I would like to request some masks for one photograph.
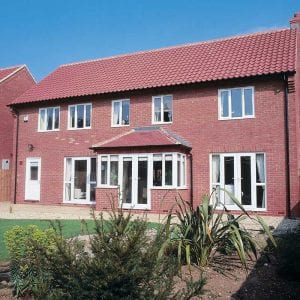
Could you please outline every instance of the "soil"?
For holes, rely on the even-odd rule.
[[[211,266],[201,270],[195,267],[184,266],[182,269],[183,278],[187,279],[191,276],[196,280],[203,271],[203,276],[208,280],[204,288],[205,292],[203,296],[195,297],[193,299],[201,299],[205,300],[212,299],[230,299],[235,300],[244,299],[249,300],[256,299],[254,300],[282,299],[286,300],[291,299],[300,299],[300,282],[292,282],[279,277],[276,272],[277,263],[275,258],[271,256],[267,257],[261,257],[256,261],[248,260],[248,273],[244,270],[236,256],[219,256],[212,262]],[[11,290],[8,285],[2,282],[0,285],[0,300],[4,300],[13,299]],[[183,288],[184,282],[179,279],[175,289]]]

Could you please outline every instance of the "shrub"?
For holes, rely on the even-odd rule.
[[[278,264],[278,271],[281,276],[294,281],[300,281],[300,226],[298,226],[296,230],[282,235],[278,239],[278,246],[275,252],[277,254]]]
[[[49,252],[45,246],[35,242],[34,250],[38,258],[32,263],[41,265],[44,272],[38,279],[35,286],[31,291],[36,299],[190,299],[193,295],[201,294],[206,280],[202,279],[195,282],[187,281],[186,289],[174,294],[175,278],[179,273],[180,267],[175,257],[165,255],[165,251],[168,247],[169,241],[168,236],[169,222],[160,226],[157,233],[149,235],[147,229],[147,224],[144,218],[133,220],[130,213],[125,215],[122,210],[116,210],[111,215],[110,222],[104,222],[102,215],[98,219],[94,217],[96,230],[95,234],[89,236],[89,244],[85,245],[77,239],[65,240],[61,238],[56,239],[56,250]],[[61,226],[55,228],[57,235],[61,235]]]
[[[17,297],[30,292],[34,287],[36,285],[37,279],[41,272],[41,268],[37,263],[37,254],[35,250],[35,243],[41,244],[48,254],[52,252],[56,249],[55,243],[56,237],[55,231],[52,229],[41,230],[37,225],[30,225],[26,227],[14,226],[4,234],[5,243],[10,256],[11,262],[10,261],[11,278],[15,291]]]
[[[187,264],[194,263],[200,266],[207,266],[218,250],[223,249],[230,251],[236,251],[244,267],[247,268],[246,261],[247,255],[253,254],[257,258],[257,247],[249,232],[241,225],[241,221],[248,217],[254,222],[258,222],[262,227],[263,231],[267,233],[272,242],[276,244],[269,230],[260,217],[258,215],[255,219],[248,215],[246,211],[232,194],[225,191],[232,199],[236,205],[240,208],[241,212],[239,215],[235,216],[229,213],[224,206],[222,210],[216,209],[218,203],[210,204],[210,197],[204,196],[202,204],[194,208],[187,202],[185,202],[181,199],[177,199],[177,209],[175,214],[179,220],[179,224],[175,224],[175,234],[173,238],[177,242],[178,250],[178,257],[181,258],[183,250]]]

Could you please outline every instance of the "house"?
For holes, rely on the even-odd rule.
[[[10,173],[12,159],[14,151],[13,148],[13,132],[14,120],[7,105],[35,84],[35,80],[34,79],[25,65],[17,66],[0,69],[0,140],[1,144],[0,151],[0,201],[9,199],[10,185]]]
[[[215,201],[233,211],[238,209],[231,200],[220,188],[225,188],[234,194],[248,211],[271,216],[299,215],[299,167],[300,159],[299,134],[300,14],[296,14],[291,21],[291,28],[282,29],[228,38],[69,64],[61,66],[35,86],[12,102],[11,106],[17,116],[15,138],[17,146],[16,180],[13,201],[17,203],[30,203],[64,205],[95,205],[97,210],[110,210],[111,199],[121,198],[124,208],[140,211],[147,210],[151,213],[166,212],[173,206],[175,197],[179,195],[194,205],[200,203],[203,194],[216,190],[213,196]]]

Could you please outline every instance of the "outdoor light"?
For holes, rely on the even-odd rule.
[[[28,144],[27,147],[28,151],[31,151],[29,152],[33,151],[34,147],[33,144]]]

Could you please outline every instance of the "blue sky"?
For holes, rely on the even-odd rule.
[[[21,64],[26,64],[38,82],[61,64],[145,50],[242,34],[289,26],[289,20],[295,12],[300,12],[300,1],[295,0],[159,0],[61,0],[0,0],[0,68]]]

